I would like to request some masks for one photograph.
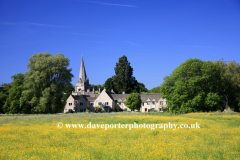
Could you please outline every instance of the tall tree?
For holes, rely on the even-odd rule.
[[[11,114],[18,113],[22,113],[23,111],[23,110],[20,106],[20,98],[22,94],[23,88],[24,76],[25,78],[24,74],[19,73],[11,77],[13,80],[11,89],[9,91],[9,96],[6,101],[3,107],[4,112],[7,113],[13,113]]]
[[[62,101],[63,96],[63,92],[66,88],[66,86],[70,86],[71,79],[73,76],[71,73],[71,69],[68,69],[69,63],[69,59],[62,54],[58,53],[54,56],[47,52],[35,54],[31,56],[27,65],[28,71],[25,78],[24,85],[24,90],[20,99],[21,105],[24,109],[24,113],[51,113],[62,112],[65,102]]]
[[[222,59],[219,60],[214,63],[217,63],[221,68],[221,75],[223,80],[221,85],[225,87],[223,89],[222,91],[223,97],[222,101],[225,109],[226,108],[227,109],[229,107],[233,108],[235,111],[239,111],[240,101],[240,64],[234,61],[229,61],[227,62]]]
[[[115,72],[115,74],[112,78],[115,90],[116,93],[120,93],[124,91],[127,93],[129,93],[133,92],[137,84],[135,77],[133,77],[133,69],[128,61],[126,56],[125,55],[121,57],[120,56],[118,63],[116,63],[116,67],[114,68]]]
[[[220,103],[220,99],[222,99],[221,91],[223,86],[221,86],[222,81],[221,76],[221,68],[215,63],[209,61],[205,62],[198,59],[189,59],[183,63],[173,71],[171,75],[164,78],[164,81],[161,87],[161,91],[164,98],[166,98],[171,111],[177,113],[184,113],[203,110],[203,111],[216,110],[218,109]]]

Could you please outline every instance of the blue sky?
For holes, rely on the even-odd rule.
[[[139,82],[143,82],[148,89],[158,86],[163,82],[163,78],[168,75],[178,66],[183,62],[190,58],[197,58],[206,61],[208,60],[215,61],[223,57],[225,61],[233,60],[240,62],[240,0],[171,0],[99,0],[93,1],[79,0],[0,0],[0,49],[1,53],[0,64],[0,83],[10,83],[12,74],[23,73],[27,71],[26,67],[29,57],[35,53],[44,52],[49,52],[53,55],[60,53],[69,58],[73,75],[72,84],[76,84],[79,73],[81,58],[83,56],[87,74],[91,84],[102,84],[109,78],[115,74],[114,68],[120,57],[126,55],[134,70],[133,74]]]

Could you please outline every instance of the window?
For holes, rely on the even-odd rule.
[[[152,104],[155,104],[155,101],[152,101]]]
[[[80,109],[80,112],[83,112],[83,109]]]
[[[83,104],[84,103],[80,102],[80,106],[83,106]]]
[[[69,103],[69,106],[72,106],[72,103]]]
[[[162,110],[162,108],[159,108],[160,113]]]
[[[121,102],[118,102],[119,105],[121,105]]]
[[[142,106],[144,106],[144,103],[142,103]]]
[[[94,103],[90,103],[91,106],[94,106]]]
[[[163,105],[163,101],[160,101],[160,105]]]
[[[98,105],[102,105],[102,103],[100,102],[98,102]]]
[[[150,105],[150,102],[147,102],[147,105]]]
[[[105,102],[105,105],[108,105],[108,102]]]

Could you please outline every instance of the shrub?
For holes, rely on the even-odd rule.
[[[97,105],[94,109],[94,110],[97,114],[100,110],[100,107],[98,106]]]

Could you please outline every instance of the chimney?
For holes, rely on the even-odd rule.
[[[112,92],[114,92],[112,88],[111,91]]]
[[[100,93],[100,87],[99,89],[99,95]]]
[[[125,94],[125,91],[123,91],[122,94]]]
[[[104,91],[106,91],[106,88],[104,86]]]
[[[93,93],[95,93],[95,90],[93,86],[93,91],[92,89]]]

